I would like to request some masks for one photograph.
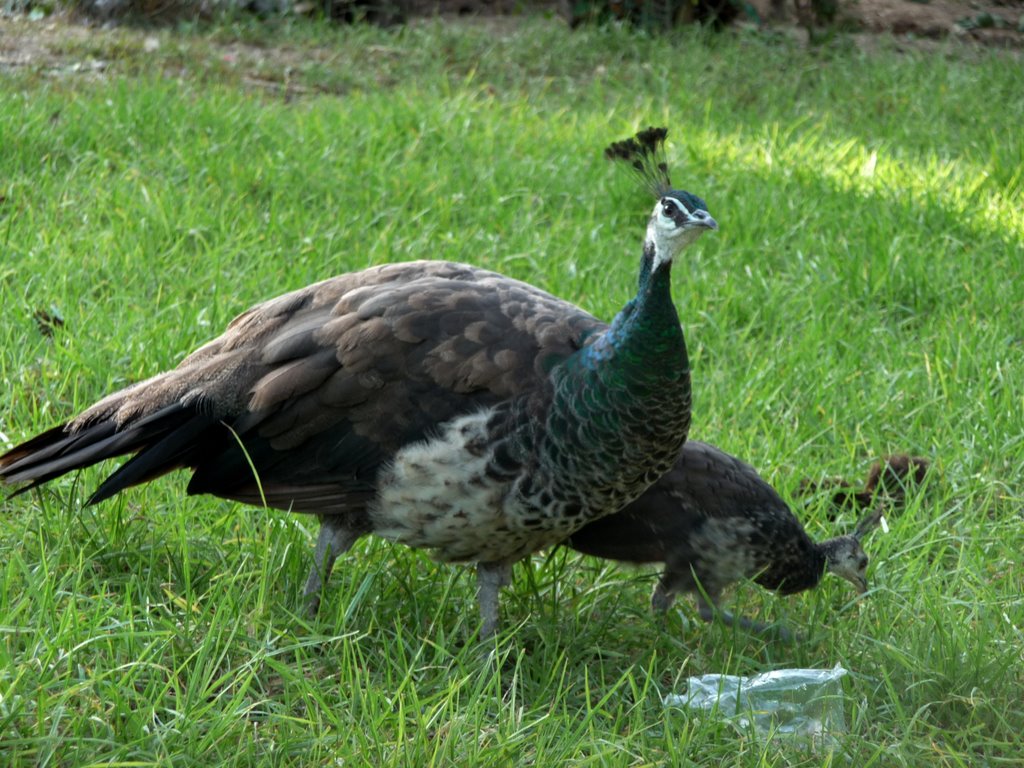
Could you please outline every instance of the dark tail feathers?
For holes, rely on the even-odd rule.
[[[105,500],[127,487],[145,482],[175,469],[190,465],[196,458],[196,453],[223,437],[210,441],[205,435],[219,423],[212,417],[202,415],[195,409],[176,403],[162,409],[119,430],[111,420],[103,420],[69,433],[65,424],[49,430],[14,448],[0,457],[0,482],[17,485],[25,483],[11,495],[23,493],[69,472],[90,466],[106,459],[128,454],[137,454],[105,480],[86,503],[93,504]]]

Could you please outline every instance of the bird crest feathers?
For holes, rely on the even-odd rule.
[[[664,127],[650,127],[637,133],[634,137],[613,143],[605,149],[605,157],[610,160],[625,162],[644,187],[656,198],[660,198],[672,190],[667,163],[664,156],[664,143],[668,130]]]
[[[864,537],[876,527],[880,526],[884,511],[883,507],[878,507],[862,517],[858,522],[852,535],[857,541],[862,541]]]

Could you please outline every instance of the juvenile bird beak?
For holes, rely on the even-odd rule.
[[[855,586],[859,594],[861,595],[865,594],[868,590],[868,583],[866,578],[862,577],[858,577]]]

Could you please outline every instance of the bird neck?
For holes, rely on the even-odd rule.
[[[592,384],[631,384],[626,390],[613,386],[614,391],[634,397],[639,395],[657,402],[663,396],[670,400],[684,395],[688,406],[690,393],[688,353],[678,314],[671,297],[671,262],[653,263],[653,248],[648,240],[639,278],[637,293],[614,318],[609,328],[597,339],[578,353],[577,364],[566,369],[575,373],[574,378],[593,379]],[[666,387],[664,394],[659,394],[660,387]]]
[[[647,371],[657,378],[667,373],[670,378],[674,375],[673,368],[689,371],[689,364],[685,340],[671,293],[671,260],[657,261],[654,241],[649,237],[645,243],[638,281],[637,293],[614,318],[610,327],[599,342],[588,346],[581,355],[590,362],[605,364],[611,359],[616,359],[618,364],[627,368],[639,365],[650,365],[657,361],[668,366],[668,371],[662,368]]]
[[[765,588],[777,591],[780,595],[791,595],[813,588],[821,581],[826,569],[826,557],[822,545],[816,544],[805,533],[798,541],[787,543],[784,556],[778,558],[755,579],[756,583]]]
[[[553,389],[537,450],[536,474],[523,488],[554,488],[556,498],[569,498],[587,519],[614,512],[634,499],[675,463],[686,437],[690,420],[690,377],[686,344],[670,291],[670,263],[655,264],[645,247],[645,259],[636,296],[621,310],[606,331],[552,371],[551,382]]]

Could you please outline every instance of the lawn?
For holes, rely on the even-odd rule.
[[[465,261],[526,279],[609,320],[632,294],[649,198],[602,159],[601,148],[647,124],[667,124],[674,183],[705,198],[722,229],[702,239],[674,269],[674,291],[692,355],[695,397],[692,434],[750,461],[793,502],[815,538],[852,529],[850,513],[831,523],[824,499],[804,504],[792,495],[802,477],[862,476],[873,457],[900,450],[932,458],[931,477],[868,543],[872,589],[863,601],[831,577],[817,590],[784,600],[746,584],[730,594],[730,607],[804,633],[795,643],[701,622],[687,599],[661,621],[647,610],[653,571],[628,569],[557,550],[520,565],[502,603],[505,626],[491,663],[480,659],[472,571],[433,563],[426,555],[367,538],[337,568],[319,619],[306,619],[301,598],[316,521],[184,494],[185,475],[172,475],[93,508],[80,503],[113,466],[96,467],[0,504],[0,763],[6,766],[649,765],[819,766],[1019,765],[1024,727],[1024,498],[1024,331],[1024,71],[1015,55],[951,47],[909,54],[884,44],[870,56],[841,41],[816,51],[755,33],[653,39],[618,29],[569,31],[553,19],[501,24],[424,24],[388,31],[303,25],[108,32],[69,37],[60,56],[104,68],[26,67],[0,80],[0,447],[17,442],[69,417],[107,392],[171,366],[254,302],[331,275],[389,261],[431,258]],[[839,665],[850,671],[843,684],[846,729],[824,746],[762,735],[661,703],[691,675]]]

